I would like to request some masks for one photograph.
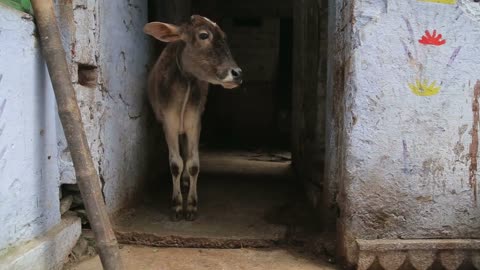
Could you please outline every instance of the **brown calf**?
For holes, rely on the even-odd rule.
[[[145,25],[144,32],[164,42],[169,43],[163,51],[150,74],[148,82],[148,97],[157,119],[162,123],[166,141],[169,149],[169,157],[170,167],[173,183],[172,206],[171,219],[177,221],[182,218],[183,202],[181,187],[182,173],[189,178],[189,189],[184,219],[193,220],[197,217],[197,179],[199,172],[199,152],[198,148],[201,126],[201,118],[207,98],[209,83],[220,85],[229,89],[239,86],[242,82],[242,72],[233,59],[226,41],[226,35],[215,23],[204,17],[193,15],[189,22],[179,26],[158,22],[152,22]],[[182,140],[183,135],[186,140]]]

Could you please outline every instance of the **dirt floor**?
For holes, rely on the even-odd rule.
[[[331,270],[336,269],[333,265],[316,259],[307,255],[298,252],[281,249],[196,249],[170,248],[159,248],[136,246],[124,246],[121,251],[126,270],[232,270]],[[65,270],[91,270],[102,269],[98,256],[81,262],[75,266],[67,268]]]

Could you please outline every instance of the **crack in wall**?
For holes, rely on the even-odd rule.
[[[140,112],[136,115],[131,115],[129,110],[131,105],[125,100],[121,94],[118,95],[120,100],[124,105],[127,109],[127,114],[130,119],[135,120],[141,117],[142,115],[142,113]]]

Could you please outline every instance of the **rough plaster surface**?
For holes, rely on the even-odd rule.
[[[149,108],[145,98],[148,66],[151,56],[150,40],[143,32],[143,27],[147,22],[147,1],[131,0],[129,1],[98,1],[99,9],[97,15],[99,19],[100,31],[98,41],[100,77],[105,109],[100,119],[103,125],[100,134],[100,139],[102,143],[101,172],[105,181],[104,191],[107,205],[112,212],[124,206],[128,201],[132,199],[145,177],[146,161],[148,152],[146,122]]]
[[[147,65],[150,61],[151,53],[149,41],[142,31],[143,26],[147,21],[147,3],[143,1],[130,1],[124,2],[84,0],[74,0],[71,4],[58,5],[59,21],[63,28],[64,44],[67,49],[67,56],[71,61],[72,81],[74,85],[92,155],[98,171],[108,209],[112,213],[123,207],[132,200],[144,177],[147,151],[146,146],[146,104],[145,93],[147,73]],[[61,183],[76,183],[74,169],[62,131],[58,129]],[[80,75],[84,66],[93,71],[96,76],[91,85],[81,84]]]
[[[45,232],[60,222],[59,199],[59,173],[57,165],[56,122],[56,106],[46,67],[40,55],[39,45],[34,32],[34,24],[29,16],[22,13],[0,5],[0,40],[2,40],[0,48],[0,70],[0,221],[2,225],[0,232],[0,254],[7,252],[9,247],[31,239]]]
[[[95,1],[87,0],[75,0],[73,1],[56,1],[56,7],[57,21],[61,30],[63,44],[66,52],[67,59],[70,64],[70,70],[74,86],[82,115],[82,118],[94,161],[98,164],[99,157],[97,149],[101,146],[98,139],[99,127],[99,117],[102,111],[101,94],[96,86],[86,87],[78,84],[78,74],[79,64],[95,67],[98,53],[96,42],[95,5]],[[58,147],[60,178],[62,184],[75,184],[76,180],[73,165],[61,124],[59,119],[57,118],[59,128],[57,130],[58,141],[57,142]]]
[[[480,209],[475,199],[476,182],[468,180],[477,176],[476,166],[471,166],[476,160],[477,152],[474,147],[478,140],[472,131],[476,125],[472,109],[479,99],[474,96],[474,87],[479,77],[480,59],[479,4],[472,1],[460,1],[454,5],[422,2],[413,0],[403,1],[376,0],[370,1],[335,2],[336,15],[335,28],[339,53],[333,61],[334,67],[331,79],[337,87],[329,97],[334,104],[331,112],[333,121],[338,119],[338,123],[330,123],[330,128],[339,125],[337,131],[331,131],[329,139],[332,143],[335,160],[329,164],[329,183],[335,182],[334,177],[340,181],[341,229],[345,237],[344,241],[347,258],[351,263],[355,257],[354,239],[437,238],[478,238],[480,230]],[[414,83],[418,79],[436,83],[441,88],[438,94],[430,96],[416,96],[409,87],[409,83]],[[418,43],[426,29],[431,32],[436,29],[446,40],[446,44],[439,46],[425,45]],[[344,84],[343,90],[338,87]]]

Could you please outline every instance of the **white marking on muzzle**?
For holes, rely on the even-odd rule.
[[[233,82],[234,80],[233,75],[232,77],[232,72],[229,72],[227,76],[223,79],[222,78],[222,82]]]

